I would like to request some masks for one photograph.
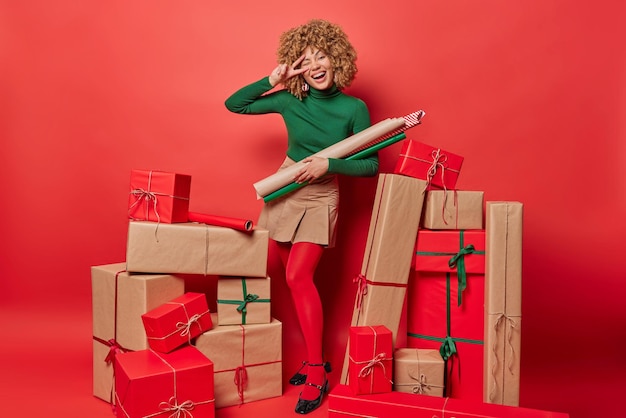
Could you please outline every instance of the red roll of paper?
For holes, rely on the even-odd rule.
[[[239,218],[211,215],[193,212],[188,212],[188,218],[190,222],[197,222],[212,225],[226,227],[242,231],[251,231],[254,226],[253,221]]]

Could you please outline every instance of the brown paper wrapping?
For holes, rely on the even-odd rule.
[[[184,279],[164,274],[157,275],[120,273],[117,282],[117,321],[115,315],[115,277],[118,272],[124,271],[125,267],[124,263],[111,264],[91,267],[92,293],[92,316],[93,336],[101,340],[108,341],[115,338],[118,344],[125,349],[136,351],[148,348],[148,342],[144,327],[141,319],[141,315],[172,299],[184,294]],[[110,403],[113,384],[113,364],[104,362],[110,350],[108,346],[94,339],[93,344],[93,395]]]
[[[216,408],[241,404],[242,400],[239,396],[234,380],[237,368],[245,365],[247,381],[243,391],[243,403],[282,396],[282,323],[275,318],[268,324],[238,325],[218,326],[216,314],[212,314],[214,321],[214,327],[198,337],[195,342],[195,347],[214,362],[215,402]]]
[[[421,394],[431,396],[443,396],[444,382],[444,362],[441,355],[438,350],[431,349],[401,348],[394,351],[394,368],[393,391]]]
[[[422,222],[422,227],[426,229],[441,229],[445,230],[468,229],[483,229],[483,208],[484,192],[480,191],[434,190],[427,191]]]
[[[486,237],[485,306],[484,393],[484,402],[515,406],[519,405],[521,329],[522,251],[523,204],[518,202],[488,202],[486,204]]]
[[[241,278],[229,277],[220,277],[217,283],[217,315],[218,325],[259,324],[271,322],[270,291],[270,277],[255,278],[245,277]],[[242,280],[245,280],[246,292],[250,295],[254,295],[258,296],[258,301],[251,301],[246,304],[246,310],[245,315],[236,309],[240,305],[226,302],[235,301],[244,301],[243,287]]]
[[[391,118],[379,122],[360,132],[349,137],[312,155],[314,156],[328,158],[342,158],[347,156],[352,152],[384,135],[389,133],[404,126],[406,122],[404,118]],[[255,183],[253,185],[259,197],[264,197],[273,192],[291,183],[296,173],[306,165],[300,161]]]
[[[251,276],[262,277],[266,276],[268,241],[269,237],[267,229],[258,228],[251,232],[245,232],[224,227],[194,223],[159,224],[145,221],[129,221],[126,261],[127,271],[138,272],[157,272],[214,275],[237,276]]]
[[[365,279],[367,284],[365,292],[357,292],[351,326],[383,325],[392,331],[394,346],[402,312],[421,214],[427,181],[397,174],[380,174],[378,181],[360,277],[361,282]],[[347,384],[348,374],[349,355],[346,351],[341,379],[342,384]]]

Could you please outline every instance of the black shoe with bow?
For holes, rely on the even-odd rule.
[[[328,380],[324,375],[324,383],[321,385],[314,384],[306,381],[305,385],[311,386],[315,388],[319,391],[319,396],[312,400],[308,400],[302,399],[299,395],[299,398],[295,408],[295,412],[301,414],[307,414],[315,410],[321,405],[324,394],[328,391],[328,387],[329,385]],[[330,367],[329,363],[325,363],[317,364],[308,364],[309,367],[324,367],[325,371],[329,371]]]

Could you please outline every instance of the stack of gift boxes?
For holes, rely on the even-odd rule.
[[[412,140],[405,140],[393,174],[380,174],[361,271],[354,280],[357,288],[349,336],[340,383],[331,392],[329,398],[329,416],[389,417],[406,416],[431,418],[435,416],[480,417],[522,416],[527,417],[565,417],[569,415],[519,407],[522,262],[522,203],[509,201],[484,201],[484,192],[457,190],[456,185],[464,157]],[[406,319],[406,330],[400,328],[404,314]],[[407,332],[402,338],[398,338],[398,332]]]
[[[92,267],[93,345],[93,394],[113,405],[117,415],[131,418],[149,416],[186,416],[192,409],[194,418],[215,417],[215,409],[282,395],[282,324],[270,314],[270,278],[266,276],[268,232],[261,228],[236,229],[222,224],[209,224],[189,221],[190,176],[158,171],[132,170],[130,180],[128,240],[125,262]],[[217,312],[209,312],[206,294],[185,290],[188,275],[217,276]]]

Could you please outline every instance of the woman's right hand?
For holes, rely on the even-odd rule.
[[[280,83],[283,83],[290,78],[298,75],[307,71],[308,71],[308,67],[296,68],[301,63],[305,56],[303,53],[294,63],[289,66],[286,64],[279,64],[271,73],[269,77],[269,81],[272,86],[275,86]]]

